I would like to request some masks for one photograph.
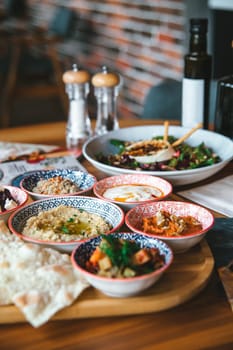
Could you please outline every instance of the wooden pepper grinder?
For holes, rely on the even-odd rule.
[[[120,79],[119,75],[115,73],[109,72],[106,66],[102,66],[102,72],[95,74],[92,78],[92,83],[94,87],[94,93],[96,97],[97,101],[97,118],[95,130],[95,135],[100,135],[112,130],[115,130],[119,128],[119,125],[117,115],[117,99],[119,92],[120,83]]]
[[[80,151],[84,142],[90,137],[92,133],[90,120],[88,112],[87,100],[87,96],[89,92],[90,85],[90,75],[87,71],[83,70],[79,70],[76,64],[73,65],[73,70],[67,71],[63,74],[63,81],[66,86],[66,91],[68,95],[69,99],[69,111],[67,124],[66,131],[66,143],[67,149],[74,151]]]

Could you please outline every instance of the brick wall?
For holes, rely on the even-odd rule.
[[[183,63],[185,32],[185,0],[75,0],[71,1],[45,0],[30,0],[31,14],[34,22],[45,25],[48,23],[58,5],[63,5],[72,8],[77,14],[77,22],[73,33],[67,42],[59,47],[60,52],[70,58],[72,62],[77,62],[79,66],[88,70],[93,74],[100,70],[102,65],[106,65],[112,70],[122,75],[124,83],[118,101],[119,117],[134,117],[140,116],[145,96],[150,88],[166,78],[181,80],[183,69]]]

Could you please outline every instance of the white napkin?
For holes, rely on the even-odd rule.
[[[208,208],[230,217],[233,217],[233,174],[222,179],[209,184],[197,187],[190,190],[186,190],[178,192],[178,194],[184,197],[202,205]]]

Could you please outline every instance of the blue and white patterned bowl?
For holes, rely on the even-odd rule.
[[[63,252],[70,252],[81,243],[82,243],[88,239],[73,240],[68,242],[58,242],[35,239],[22,234],[23,229],[27,221],[30,217],[38,215],[40,212],[47,211],[62,205],[81,209],[88,212],[97,214],[110,224],[112,228],[105,234],[108,234],[117,230],[124,224],[124,213],[122,209],[116,205],[93,197],[77,196],[61,196],[56,198],[52,198],[36,201],[16,211],[9,217],[8,222],[9,228],[13,234],[16,234],[17,236],[25,241],[34,243],[53,248]]]
[[[72,253],[71,258],[73,266],[77,269],[92,286],[109,296],[116,297],[127,297],[138,294],[156,283],[171,264],[173,260],[173,254],[171,249],[167,244],[160,240],[137,233],[131,232],[119,232],[111,234],[117,237],[127,240],[132,240],[139,244],[141,248],[147,247],[148,248],[158,248],[161,254],[165,255],[165,263],[163,267],[145,275],[127,278],[111,278],[99,276],[89,272],[85,268],[85,263],[90,257],[92,253],[100,243],[101,237],[99,236],[88,240],[76,248]]]
[[[62,196],[85,195],[89,193],[92,189],[94,185],[97,180],[94,176],[89,173],[81,171],[70,169],[55,169],[51,170],[41,170],[34,172],[23,178],[20,182],[20,188],[27,192],[33,200],[38,200],[53,197]],[[42,194],[33,192],[33,188],[37,185],[38,181],[43,180],[48,180],[58,176],[69,180],[80,188],[80,191],[74,193],[64,194],[52,194],[54,195]]]

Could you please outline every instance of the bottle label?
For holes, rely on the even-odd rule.
[[[183,78],[182,89],[182,126],[187,127],[193,127],[197,125],[197,123],[204,123],[204,102],[205,90],[204,92],[205,85],[205,81],[202,79],[193,79]]]

